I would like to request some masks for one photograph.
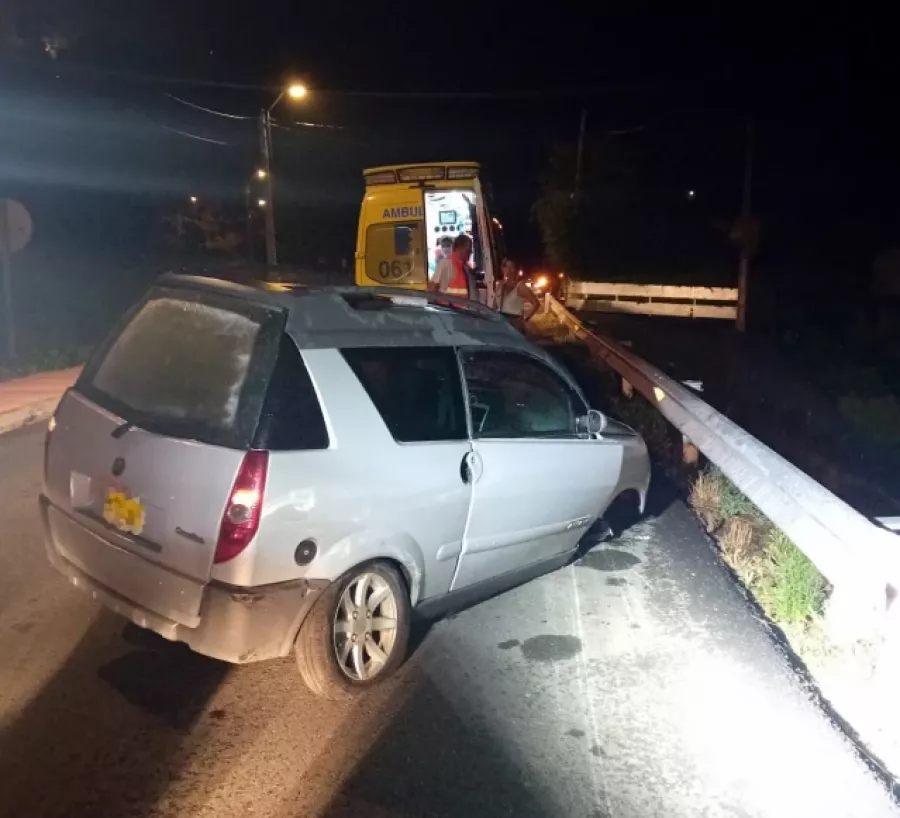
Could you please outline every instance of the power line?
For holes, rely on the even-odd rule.
[[[163,94],[173,100],[191,108],[207,113],[235,120],[248,120],[255,119],[258,117],[252,116],[238,115],[219,111],[199,105],[183,99],[167,92],[163,92]]]
[[[221,141],[183,131],[161,123],[155,122],[159,127],[176,134],[189,138],[207,143],[223,146],[236,146],[236,143]]]
[[[344,130],[344,126],[335,125],[320,123],[316,123],[300,121],[294,121],[292,124],[300,127],[292,127],[273,122],[271,123],[274,128],[287,131],[298,131],[304,128],[317,129],[340,130]]]
[[[223,141],[210,138],[187,132],[159,122],[155,120],[144,112],[140,112],[145,118],[153,124],[162,129],[181,136],[206,143],[223,146],[236,147],[237,143]]]
[[[258,116],[238,115],[213,109],[190,102],[167,92],[161,92],[167,97],[188,107],[210,114],[234,120],[243,121],[257,120]],[[302,121],[293,121],[292,124],[304,128],[343,130],[342,126]],[[288,131],[297,129],[291,127],[272,122],[273,127],[279,128]]]
[[[337,97],[368,98],[426,99],[457,99],[484,100],[499,99],[522,100],[553,97],[587,97],[617,93],[622,93],[653,84],[643,83],[629,86],[609,86],[529,89],[525,90],[503,89],[476,91],[365,91],[343,90],[315,90],[315,94]]]
[[[494,89],[470,91],[383,91],[326,89],[314,89],[315,95],[327,97],[405,99],[456,99],[485,100],[498,99],[523,100],[540,98],[587,97],[620,93],[627,93],[673,85],[671,80],[653,82],[649,81],[626,83],[617,85],[522,89]],[[243,83],[166,75],[143,72],[123,71],[86,66],[68,65],[68,70],[96,73],[149,84],[172,85],[264,92],[278,94],[282,90],[282,86],[258,83]]]

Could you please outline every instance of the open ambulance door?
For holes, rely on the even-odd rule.
[[[494,307],[495,289],[495,266],[500,262],[496,258],[490,219],[484,193],[480,180],[477,176],[473,181],[476,198],[476,212],[477,234],[482,248],[486,305],[490,307]]]

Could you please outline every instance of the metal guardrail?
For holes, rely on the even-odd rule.
[[[669,376],[612,340],[591,332],[559,302],[547,295],[546,309],[588,346],[595,357],[601,359],[646,398],[743,493],[780,529],[813,563],[843,598],[882,614],[889,612],[900,591],[900,537],[863,516],[806,474]]]
[[[566,303],[575,309],[608,312],[679,317],[736,320],[738,293],[736,288],[605,283],[572,281],[568,289]]]

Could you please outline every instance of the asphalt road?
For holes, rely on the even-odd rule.
[[[45,816],[367,816],[515,816],[618,817],[754,816],[879,818],[899,813],[888,794],[810,696],[729,580],[683,505],[660,496],[650,517],[575,565],[433,625],[398,678],[357,703],[337,705],[316,700],[303,689],[290,660],[234,669],[142,635],[56,576],[45,563],[35,509],[41,466],[42,429],[0,437],[0,816]]]

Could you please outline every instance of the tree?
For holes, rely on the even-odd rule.
[[[81,29],[80,16],[74,0],[45,0],[38,11],[36,3],[23,0],[5,0],[0,10],[0,54],[10,56],[22,56],[42,54],[51,59],[59,58],[79,35]]]
[[[641,199],[640,175],[631,150],[607,137],[587,144],[584,152],[579,189],[575,192],[576,146],[571,144],[555,145],[546,169],[540,178],[540,194],[531,211],[540,231],[548,263],[554,267],[581,274],[598,273],[601,269],[620,268],[635,227],[635,206]],[[649,212],[645,210],[642,216],[645,222]]]
[[[187,11],[183,8],[173,9],[162,15],[156,0],[129,0],[125,2],[113,0],[3,0],[0,4],[0,57],[42,57],[52,60],[68,57],[108,66],[132,64],[135,58],[156,59],[167,56],[159,53],[174,46],[178,39],[171,37],[173,12],[183,16]]]
[[[228,257],[237,257],[246,241],[246,235],[242,220],[228,217],[220,207],[214,203],[196,202],[180,207],[163,219],[166,225],[166,242],[180,253],[191,254],[204,254]]]
[[[532,215],[539,229],[547,261],[553,267],[570,271],[580,266],[578,247],[580,243],[576,226],[577,210],[573,187],[575,168],[575,152],[570,146],[556,146],[552,152],[548,167],[540,176],[540,195],[532,208]]]

